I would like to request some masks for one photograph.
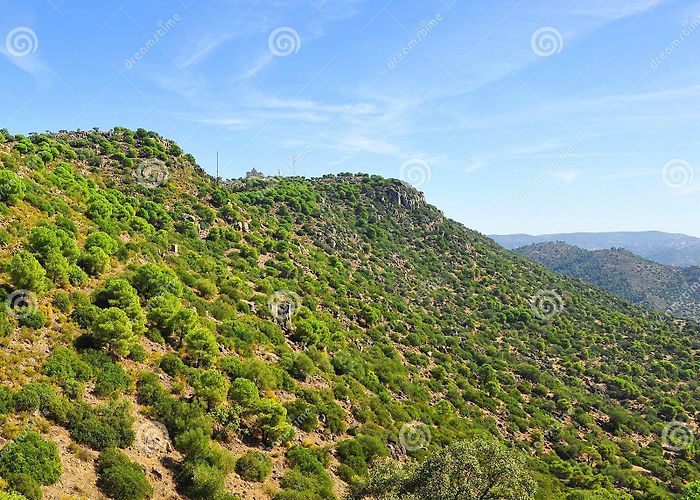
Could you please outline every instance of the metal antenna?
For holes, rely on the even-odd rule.
[[[216,155],[216,176],[217,184],[218,184],[220,179],[219,174],[219,154],[217,150]]]

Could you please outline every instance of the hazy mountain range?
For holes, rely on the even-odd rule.
[[[500,235],[490,235],[496,242],[509,249],[513,249],[532,244],[557,241],[567,243],[588,250],[600,250],[614,248],[623,248],[639,256],[664,264],[683,267],[700,266],[700,239],[692,236],[654,231],[645,232],[618,232],[545,234],[535,236],[524,234]]]

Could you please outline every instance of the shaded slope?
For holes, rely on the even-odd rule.
[[[611,292],[621,298],[637,304],[668,312],[680,317],[700,319],[700,279],[697,268],[677,268],[660,264],[647,260],[622,249],[616,249],[589,251],[560,242],[532,244],[515,250],[515,252],[540,263],[558,273],[576,278],[600,287]]]

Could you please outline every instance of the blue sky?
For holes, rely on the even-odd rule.
[[[661,230],[700,235],[700,3],[693,1],[649,0],[507,1],[409,0],[137,1],[0,0],[0,124],[14,132],[122,126],[151,129],[175,140],[212,174],[219,150],[222,177],[237,177],[253,167],[269,174],[315,176],[336,172],[364,172],[407,179],[426,193],[427,200],[469,227],[486,233],[630,230]]]

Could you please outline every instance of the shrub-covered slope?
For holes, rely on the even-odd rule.
[[[516,249],[515,252],[538,262],[558,273],[576,278],[600,287],[630,302],[670,313],[676,316],[700,320],[700,280],[697,276],[700,268],[677,268],[650,261],[622,249],[616,249],[589,251],[560,242],[551,242],[530,245]]]
[[[446,218],[416,191],[399,181],[352,174],[313,179],[271,178],[220,182],[208,176],[176,145],[151,132],[118,130],[19,136],[0,132],[0,251],[2,294],[12,308],[0,310],[0,414],[3,418],[0,464],[0,490],[95,497],[154,498],[335,498],[366,482],[371,467],[385,456],[407,463],[460,440],[500,439],[515,457],[525,457],[540,498],[673,498],[700,475],[693,435],[699,403],[698,326],[630,305],[502,249],[492,241]],[[44,459],[45,468],[29,476],[3,457],[30,442],[29,456],[59,454],[61,464]],[[456,456],[478,445],[467,444],[443,456]]]

